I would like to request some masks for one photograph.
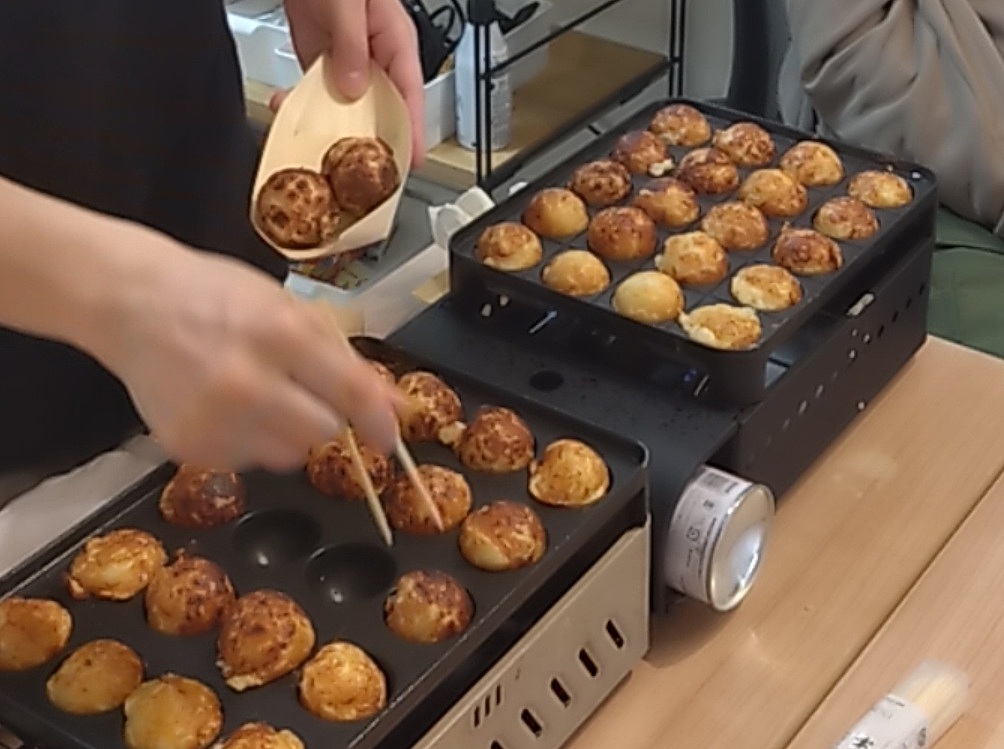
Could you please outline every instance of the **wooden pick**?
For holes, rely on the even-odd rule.
[[[363,486],[369,511],[381,535],[387,546],[393,546],[393,535],[384,510],[371,479],[363,461],[361,453],[351,428],[347,427],[345,432],[351,458]]]
[[[422,480],[414,461],[399,432],[396,441],[396,454],[411,482],[418,493],[428,513],[433,520],[436,527],[441,533],[444,529],[444,524],[437,505],[429,493],[427,488]]]

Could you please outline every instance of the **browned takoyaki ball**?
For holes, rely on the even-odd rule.
[[[751,173],[740,187],[738,195],[741,200],[757,208],[767,217],[793,217],[803,212],[808,204],[808,196],[806,188],[792,176],[780,169],[760,169]]]
[[[534,457],[535,439],[527,424],[512,410],[504,407],[483,406],[478,411],[474,419],[467,425],[458,424],[451,435],[444,435],[463,464],[474,470],[495,473],[505,473],[525,469]]]
[[[311,621],[302,608],[286,594],[272,590],[258,590],[240,597],[227,610],[222,618],[218,641],[218,665],[227,685],[235,691],[239,692],[275,681],[296,669],[306,660],[315,644],[315,632]]]
[[[37,667],[55,657],[67,644],[73,625],[70,613],[57,601],[48,599],[13,596],[0,601],[0,671],[21,671]]]
[[[767,242],[769,235],[769,227],[766,217],[758,208],[742,201],[727,201],[711,207],[703,219],[701,226],[703,230],[718,241],[728,251],[749,251],[762,246]]]
[[[472,504],[472,493],[466,478],[460,473],[440,465],[422,464],[417,469],[423,484],[437,507],[443,527],[442,531],[449,530],[459,525],[470,511]],[[441,532],[427,510],[420,493],[406,474],[399,474],[389,485],[384,495],[384,502],[388,520],[393,527],[404,532],[419,534],[432,534]]]
[[[540,459],[534,461],[529,468],[528,491],[535,499],[546,505],[565,507],[580,507],[593,504],[605,496],[610,486],[610,471],[604,459],[590,446],[580,440],[563,438],[548,444]]]
[[[143,680],[144,668],[139,655],[129,646],[112,639],[97,639],[85,643],[68,656],[46,682],[46,694],[52,704],[65,712],[77,715],[99,714],[118,708]]]
[[[463,419],[462,405],[458,394],[439,377],[431,372],[417,370],[403,374],[398,381],[398,386],[408,398],[408,406],[401,415],[401,427],[403,439],[411,442],[438,441],[440,430]]]
[[[126,600],[133,597],[145,588],[158,570],[167,563],[167,554],[159,540],[145,531],[127,528],[115,530],[88,540],[71,562],[67,580],[69,592],[75,599],[95,598],[111,600]]]
[[[501,222],[485,229],[479,237],[476,247],[476,258],[485,265],[503,271],[516,271],[525,270],[538,264],[543,256],[543,248],[539,237],[528,227],[516,222]]]
[[[626,261],[648,257],[655,252],[657,241],[656,227],[651,218],[641,209],[629,206],[613,206],[602,210],[594,217],[589,226],[587,240],[590,249],[602,258],[612,261]]]
[[[760,341],[762,330],[758,314],[751,308],[720,303],[702,306],[681,314],[679,320],[680,325],[692,340],[710,348],[725,350],[741,350],[753,347]]]
[[[164,488],[159,500],[159,509],[163,518],[170,524],[187,528],[209,529],[233,521],[246,511],[247,494],[243,478],[238,473],[217,471],[186,464],[182,464]]]
[[[693,231],[669,236],[665,242],[663,252],[656,260],[656,267],[681,284],[687,286],[696,286],[712,284],[720,281],[728,274],[729,264],[726,251],[715,238],[703,231]],[[678,301],[682,309],[682,298]]]
[[[685,155],[677,165],[674,176],[686,183],[698,193],[716,195],[732,191],[740,184],[740,178],[737,166],[725,153],[715,148],[698,148]]]
[[[799,282],[787,269],[777,265],[757,264],[742,268],[733,277],[731,283],[731,292],[737,301],[746,306],[765,311],[777,311],[786,309],[798,303],[803,298],[803,291]]]
[[[627,132],[617,140],[611,155],[612,159],[623,165],[633,174],[647,174],[650,168],[665,161],[668,155],[665,143],[655,134],[646,130]]]
[[[771,255],[774,262],[797,275],[806,276],[824,275],[838,270],[843,265],[843,257],[839,245],[830,238],[812,229],[794,228],[786,225],[773,246]]]
[[[813,225],[816,230],[834,239],[841,240],[853,240],[869,238],[878,231],[879,223],[874,211],[858,199],[847,196],[839,196],[829,200],[819,208],[813,218]]]
[[[588,250],[576,249],[569,249],[556,254],[544,267],[541,274],[541,281],[550,289],[574,297],[589,296],[600,293],[609,286],[611,278],[610,272],[601,259]]]
[[[373,716],[387,705],[387,685],[384,673],[371,657],[360,647],[349,642],[337,641],[325,645],[304,665],[299,684],[299,696],[301,704],[310,712],[321,719],[336,722],[356,721]]]
[[[749,122],[738,122],[715,133],[712,142],[713,146],[727,154],[731,160],[739,166],[758,167],[768,165],[775,156],[775,144],[769,132],[759,125]]]
[[[355,218],[363,216],[371,211],[393,194],[400,184],[400,176],[392,150],[387,143],[376,137],[350,137],[339,140],[330,147],[323,157],[322,171],[332,189],[335,202],[342,211]]]
[[[219,565],[203,557],[180,554],[174,562],[158,570],[145,591],[145,604],[147,621],[153,629],[164,634],[183,636],[197,635],[208,631],[216,626],[226,610],[234,602],[235,594],[230,578]]]
[[[125,717],[124,740],[128,749],[206,749],[218,738],[223,722],[222,708],[219,698],[211,688],[197,680],[169,673],[142,683],[126,698],[123,708]]]
[[[343,433],[339,437],[309,450],[306,470],[310,483],[320,492],[328,496],[354,500],[362,500],[366,498],[364,479],[359,473],[353,459],[347,435]],[[386,456],[375,451],[356,439],[361,458],[375,490],[379,493],[385,489],[393,474],[392,464]]]
[[[619,314],[636,321],[647,324],[657,324],[676,319],[683,309],[685,299],[679,285],[672,277],[658,270],[645,270],[631,274],[617,286],[611,300],[612,307]]]
[[[848,194],[873,208],[886,209],[901,207],[911,202],[913,198],[913,191],[905,179],[891,172],[876,170],[867,170],[852,177],[848,186]]]
[[[648,128],[670,146],[695,147],[705,145],[712,138],[712,129],[705,116],[693,106],[686,104],[672,104],[658,110]]]
[[[597,207],[605,207],[619,202],[630,194],[632,187],[630,172],[621,164],[612,160],[598,160],[579,167],[574,171],[568,185],[569,189],[576,193],[589,205]]]
[[[844,178],[844,169],[840,157],[830,146],[818,141],[806,140],[793,145],[781,158],[780,167],[808,188],[835,185]]]
[[[473,615],[473,602],[464,587],[455,579],[444,572],[419,570],[407,573],[400,577],[384,604],[385,623],[396,635],[406,640],[423,643],[434,643],[453,637],[467,628]]]
[[[263,722],[251,722],[243,724],[218,745],[218,749],[305,749],[303,742],[294,732],[288,729],[277,729]]]
[[[700,206],[695,192],[689,185],[675,178],[660,178],[651,181],[641,187],[633,200],[633,205],[642,210],[657,224],[671,228],[678,228],[686,226],[697,220],[700,214]]]
[[[334,238],[341,230],[342,220],[330,186],[322,175],[305,168],[286,168],[278,171],[269,176],[258,192],[255,205],[256,222],[266,236],[279,247],[292,249],[317,247]]]
[[[571,190],[563,188],[546,188],[534,195],[524,211],[522,221],[539,236],[554,239],[561,239],[575,236],[585,231],[589,222],[589,217],[585,202]]]
[[[462,556],[473,566],[488,571],[503,571],[514,570],[538,562],[547,550],[547,533],[539,516],[534,510],[525,504],[504,500],[500,500],[479,508],[469,515],[462,525],[459,536],[459,545]]]

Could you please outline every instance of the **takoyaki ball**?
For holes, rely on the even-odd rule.
[[[423,464],[416,467],[422,482],[436,506],[443,524],[442,532],[458,526],[470,511],[472,504],[472,491],[466,479],[461,473],[439,465]],[[407,474],[401,473],[390,483],[383,498],[388,520],[395,529],[414,534],[433,534],[441,532],[436,526],[434,519],[428,512],[421,495]]]
[[[843,266],[843,257],[840,248],[834,240],[812,229],[793,228],[785,225],[773,246],[771,256],[775,263],[800,276],[816,276],[831,273]]]
[[[409,442],[438,441],[440,430],[463,419],[462,405],[458,394],[440,378],[431,372],[418,370],[403,374],[398,381],[398,386],[408,398],[409,406],[401,417],[401,429],[403,438]]]
[[[159,499],[159,510],[163,518],[170,524],[186,528],[208,529],[228,523],[241,516],[246,511],[247,497],[246,487],[242,478],[238,473],[218,471],[182,464],[164,488]]]
[[[376,137],[352,137],[341,139],[332,145],[323,157],[322,170],[334,194],[334,200],[341,210],[355,218],[364,216],[386,200],[395,192],[400,184],[400,176],[392,150],[386,142]]]
[[[458,425],[457,434],[448,436],[448,441],[463,464],[474,470],[492,473],[507,473],[525,469],[533,459],[535,450],[535,438],[526,423],[511,409],[493,406],[482,406],[474,418],[467,426]]]
[[[460,527],[459,546],[462,556],[473,566],[483,570],[497,572],[515,570],[535,563],[542,558],[547,548],[547,533],[539,516],[534,510],[525,504],[504,500],[499,500],[479,508],[469,515]]]
[[[182,554],[171,564],[160,569],[154,576],[145,592],[145,605],[147,621],[154,630],[168,635],[191,636],[209,631],[217,625],[225,612],[235,599],[235,592],[229,577],[220,566],[206,558]]]
[[[331,188],[323,176],[307,168],[286,168],[278,171],[269,176],[260,189],[255,203],[255,213],[258,225],[266,236],[279,247],[294,249],[317,247],[334,238],[341,230],[343,223]]]
[[[304,708],[320,719],[337,722],[349,722],[372,717],[387,705],[387,689],[386,678],[382,670],[362,648],[349,642],[335,641],[325,645],[304,665],[299,684],[299,699]]]
[[[0,601],[0,671],[22,671],[37,667],[53,658],[67,645],[73,626],[71,615],[62,605],[54,600],[13,596]]]
[[[726,251],[714,237],[702,231],[693,231],[669,236],[665,242],[663,252],[656,260],[656,267],[684,286],[698,286],[718,283],[728,274],[729,264]]]
[[[705,232],[716,239],[726,250],[737,251],[746,251],[753,250],[765,244],[769,236],[769,227],[766,217],[758,208],[742,201],[727,201],[711,207],[703,219],[701,226]]]
[[[563,188],[548,188],[536,193],[524,211],[522,218],[527,227],[540,236],[553,239],[561,239],[577,235],[585,231],[589,222],[589,217],[585,203],[580,197],[570,190]]]
[[[569,189],[576,193],[590,206],[603,207],[615,204],[629,195],[632,188],[631,175],[625,166],[613,160],[598,160],[579,167],[574,171],[568,185]]]
[[[53,705],[65,712],[78,715],[100,714],[120,707],[126,699],[142,682],[144,671],[143,663],[137,653],[127,645],[112,639],[97,639],[85,643],[68,656],[46,682],[46,694]]]
[[[771,162],[775,154],[775,144],[770,134],[763,128],[755,123],[747,122],[738,122],[722,130],[716,132],[712,141],[713,146],[724,153],[738,166],[755,167],[763,166]]]
[[[396,385],[397,379],[391,370],[386,365],[379,361],[375,360],[368,360],[369,365],[374,369],[381,380],[391,385]]]
[[[305,749],[303,741],[292,731],[288,729],[277,729],[263,722],[252,722],[243,724],[229,735],[223,742],[219,743],[216,749]]]
[[[649,126],[649,130],[658,135],[668,145],[687,147],[703,146],[712,138],[712,129],[705,116],[693,106],[685,104],[671,104],[661,109],[657,112]]]
[[[655,224],[645,212],[638,208],[627,206],[615,206],[601,210],[590,222],[587,238],[589,248],[603,258],[612,261],[627,261],[647,257],[653,254],[656,248],[657,238]]]
[[[760,340],[762,333],[760,321],[756,311],[748,307],[738,307],[722,303],[695,308],[690,312],[681,314],[679,320],[681,326],[692,340],[710,348],[725,350],[739,350],[748,349],[756,345]]]
[[[315,644],[315,632],[311,621],[302,608],[286,594],[272,590],[258,590],[240,597],[228,609],[223,616],[217,644],[219,657],[217,663],[228,686],[235,691],[240,692],[272,682],[295,670],[306,660]]]
[[[675,280],[665,273],[658,270],[635,272],[619,284],[612,297],[612,307],[619,314],[641,323],[656,324],[676,319],[684,308],[684,297],[679,285]]]
[[[543,248],[539,237],[528,227],[516,222],[502,222],[489,227],[480,235],[476,247],[476,258],[485,265],[503,271],[522,271],[537,265],[543,257]]]
[[[740,177],[737,166],[725,153],[715,148],[698,148],[686,154],[677,165],[674,176],[686,183],[698,193],[713,195],[723,194],[734,190],[740,184]]]
[[[855,240],[869,238],[878,231],[879,223],[874,211],[858,199],[847,196],[839,196],[829,200],[820,207],[813,218],[813,225],[816,230],[834,239],[841,240]]]
[[[695,222],[700,214],[700,208],[695,191],[683,181],[673,178],[659,178],[649,182],[640,189],[633,200],[633,205],[642,210],[657,224],[671,228],[680,228]]]
[[[327,496],[353,500],[364,500],[366,496],[364,481],[355,464],[346,433],[322,445],[309,449],[306,470],[308,478],[313,487]],[[375,490],[379,493],[385,489],[393,474],[392,464],[387,456],[373,450],[356,439],[356,443],[363,463]]]
[[[611,278],[610,273],[602,260],[591,252],[580,249],[570,249],[558,253],[545,266],[540,277],[545,286],[565,295],[576,297],[589,296],[600,293],[609,286]]]
[[[144,589],[159,569],[167,563],[167,554],[160,541],[145,531],[127,528],[112,531],[104,535],[90,538],[74,558],[69,569],[67,581],[69,591],[72,597],[80,600],[92,597],[108,600],[128,600]]]
[[[400,577],[384,604],[385,621],[389,629],[402,639],[420,643],[436,643],[454,636],[465,630],[471,622],[474,608],[469,594],[457,580],[444,572],[419,570],[407,573]]]
[[[171,673],[141,683],[126,699],[123,707],[125,716],[124,739],[128,749],[206,749],[219,737],[223,721],[222,708],[219,698],[211,688],[199,681]]]
[[[646,174],[652,166],[665,162],[668,156],[665,143],[655,134],[647,130],[627,132],[617,140],[611,155],[614,161],[623,164],[632,174]]]
[[[806,187],[820,187],[834,185],[844,178],[844,168],[840,157],[830,146],[818,141],[807,140],[797,143],[784,153],[780,161],[780,168],[790,174]]]
[[[848,194],[864,203],[869,207],[881,209],[890,209],[905,206],[913,200],[913,191],[905,179],[891,172],[876,170],[868,170],[857,174],[851,178],[848,188]]]
[[[808,204],[808,196],[806,188],[792,176],[780,169],[760,169],[751,173],[740,187],[738,197],[743,201],[757,208],[767,217],[793,217],[803,212]]]
[[[562,507],[581,507],[593,504],[606,495],[610,485],[610,471],[604,459],[590,446],[579,440],[563,438],[548,444],[540,459],[534,461],[529,468],[528,491],[535,499],[546,505]]]
[[[803,299],[803,291],[799,282],[788,270],[778,265],[758,264],[740,269],[733,277],[731,283],[731,293],[740,304],[762,311],[780,311],[795,305]]]

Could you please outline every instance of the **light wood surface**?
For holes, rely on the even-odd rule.
[[[779,505],[775,528],[761,575],[749,598],[733,614],[717,615],[695,602],[684,601],[671,616],[655,622],[651,653],[570,744],[573,749],[620,746],[638,749],[673,747],[780,749],[786,746],[894,610],[1003,469],[1001,426],[1004,422],[1004,362],[933,339]],[[799,747],[829,747],[834,728],[876,695],[869,683],[866,695],[848,693],[832,722],[823,725]],[[1004,571],[1004,541],[991,563]],[[1004,700],[1004,679],[998,690]],[[941,611],[927,612],[935,620]]]

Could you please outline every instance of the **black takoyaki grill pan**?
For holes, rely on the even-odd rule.
[[[535,502],[526,491],[527,471],[497,476],[464,469],[447,447],[428,444],[413,445],[415,461],[437,463],[462,471],[472,487],[475,508],[501,498],[528,503],[537,510],[548,532],[548,551],[537,564],[512,572],[488,573],[468,565],[457,548],[457,529],[440,536],[411,536],[398,531],[393,549],[383,546],[363,502],[326,497],[314,490],[303,474],[246,473],[248,512],[232,524],[208,531],[187,531],[164,523],[156,507],[160,492],[176,468],[169,464],[160,468],[0,580],[0,595],[49,596],[66,605],[73,618],[73,634],[65,651],[43,666],[21,673],[0,673],[0,721],[25,740],[50,749],[113,749],[124,746],[122,710],[91,717],[70,716],[51,705],[45,695],[45,680],[73,648],[98,637],[114,637],[133,647],[143,659],[148,679],[169,671],[201,680],[220,696],[224,712],[224,737],[244,722],[258,720],[293,729],[309,747],[401,748],[416,742],[628,528],[641,526],[648,520],[646,451],[639,445],[554,411],[410,357],[380,342],[358,342],[365,354],[388,362],[395,370],[425,368],[438,372],[460,395],[469,419],[481,404],[509,406],[521,415],[535,434],[539,451],[552,440],[570,435],[588,442],[606,459],[611,471],[611,488],[606,498],[585,509],[552,509]],[[156,634],[145,622],[142,594],[127,602],[72,601],[63,578],[71,560],[86,538],[129,525],[154,533],[170,552],[183,548],[216,561],[230,575],[238,594],[269,587],[291,595],[312,618],[319,646],[338,638],[361,645],[385,671],[388,683],[388,707],[371,719],[348,723],[324,722],[298,704],[295,673],[269,685],[238,694],[227,689],[216,666],[215,632],[187,639]],[[476,609],[470,626],[457,637],[437,644],[412,644],[397,637],[383,624],[382,603],[400,574],[417,569],[438,569],[453,575],[470,593]]]

